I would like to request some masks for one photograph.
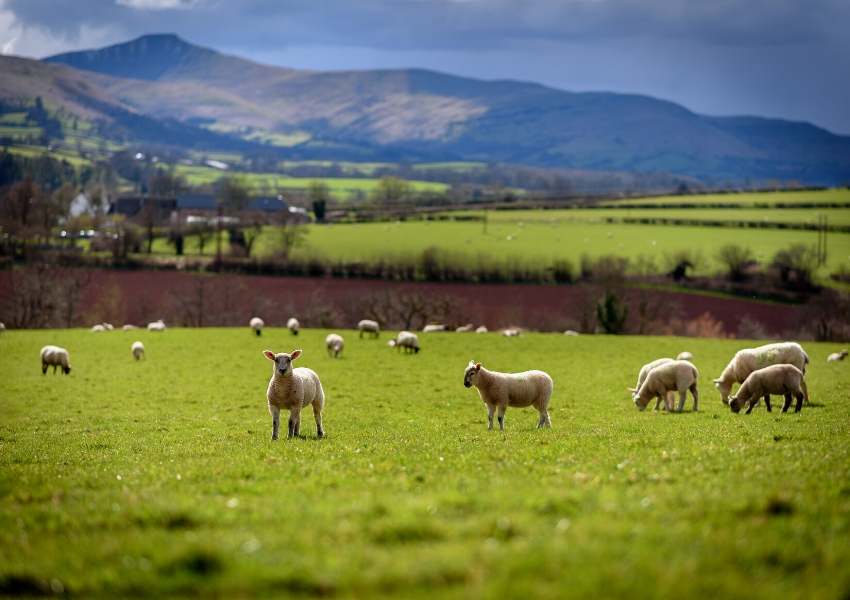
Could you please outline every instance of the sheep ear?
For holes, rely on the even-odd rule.
[[[718,384],[722,382],[722,379],[718,378],[716,378],[712,381],[716,384]]]
[[[302,350],[300,349],[295,349],[297,350],[293,350],[290,354],[291,360],[295,360],[296,359],[302,354]]]
[[[627,391],[631,393],[635,393],[637,390],[636,388],[626,387]]]
[[[476,363],[475,365],[475,369],[476,371],[480,371],[481,367],[481,363]]]
[[[272,361],[275,361],[275,355],[272,351],[268,350],[263,350],[263,355],[267,358]]]

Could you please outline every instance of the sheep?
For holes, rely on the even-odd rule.
[[[0,334],[4,333],[6,329],[6,327],[4,323],[2,322],[0,322]]]
[[[252,317],[249,322],[249,326],[255,333],[258,337],[262,335],[262,331],[264,327],[264,322],[261,318],[257,317]]]
[[[567,329],[569,330],[564,331],[564,335],[569,336],[577,336],[580,334],[574,330]]]
[[[668,395],[669,391],[679,391],[679,402],[677,412],[683,412],[687,389],[690,390],[694,401],[694,412],[698,412],[698,390],[697,386],[698,372],[695,366],[687,361],[676,360],[661,364],[649,370],[645,380],[638,390],[633,393],[633,400],[637,408],[643,411],[652,398],[664,398],[668,411],[673,411],[673,401]]]
[[[660,358],[646,364],[640,369],[636,385],[634,388],[626,388],[632,395],[640,389],[646,378],[651,370],[656,367],[673,361],[673,359],[667,358]],[[667,399],[665,399],[665,407],[668,408],[673,405],[674,399],[673,392],[672,390],[667,393]],[[658,397],[654,408],[657,412],[662,401],[662,397]]]
[[[681,352],[677,355],[676,360],[683,360],[688,361],[693,363],[693,355],[692,353],[687,351],[682,351],[684,352]]]
[[[848,350],[843,348],[840,352],[832,353],[827,357],[827,362],[832,362],[843,361],[848,354]]]
[[[752,371],[776,364],[790,364],[796,366],[804,375],[810,358],[799,344],[792,342],[781,342],[738,351],[725,368],[719,378],[714,379],[715,386],[719,391],[723,404],[728,404],[728,398],[735,383],[743,383]],[[810,401],[806,392],[805,402]]]
[[[359,320],[357,327],[359,331],[359,336],[361,339],[364,335],[364,333],[368,334],[374,338],[378,338],[380,334],[380,327],[378,322],[374,320],[367,319]]]
[[[295,336],[299,335],[300,325],[298,319],[292,317],[287,320],[287,329]]]
[[[125,324],[122,328],[123,331],[129,331],[138,329],[135,325],[129,324]]]
[[[322,425],[322,411],[324,407],[325,397],[319,377],[313,370],[304,367],[292,368],[292,362],[302,355],[302,350],[296,349],[289,353],[275,353],[269,350],[264,350],[263,355],[274,363],[273,373],[267,389],[267,398],[269,411],[272,417],[272,441],[277,440],[279,436],[280,411],[282,408],[290,411],[288,426],[288,438],[300,436],[300,412],[305,406],[312,405],[317,428],[317,438],[323,438],[325,434]]]
[[[423,327],[422,331],[423,333],[438,332],[443,332],[447,329],[446,325],[442,324],[428,324]]]
[[[507,328],[502,331],[502,335],[505,337],[516,337],[520,336],[520,330],[516,328]]]
[[[474,386],[478,389],[479,395],[488,409],[488,429],[493,430],[493,414],[498,410],[499,429],[504,432],[504,417],[507,406],[522,407],[533,406],[539,413],[538,428],[552,427],[548,409],[553,388],[553,380],[546,372],[534,370],[517,373],[505,373],[487,370],[481,364],[471,360],[464,372],[464,386],[468,388]]]
[[[405,353],[419,353],[420,349],[418,338],[414,333],[407,331],[400,331],[395,340],[391,340],[390,346],[399,349],[404,349]]]
[[[106,330],[103,324],[96,324],[91,328],[91,332],[105,332]]]
[[[475,333],[481,334],[482,333],[487,333],[488,331],[487,327],[483,325],[482,325],[475,329]]]
[[[42,348],[40,352],[42,372],[45,376],[49,366],[53,366],[53,372],[55,375],[57,367],[61,368],[62,372],[66,375],[70,374],[71,368],[69,354],[66,349],[53,345],[47,345]]]
[[[729,404],[731,411],[737,413],[744,405],[749,405],[746,414],[750,414],[760,398],[764,398],[767,410],[771,412],[770,394],[783,395],[785,399],[782,412],[787,412],[791,405],[793,396],[796,400],[795,412],[800,412],[804,398],[807,394],[803,371],[791,364],[776,364],[751,372],[747,377],[735,394],[729,396]]]
[[[338,358],[344,347],[344,339],[339,335],[335,333],[331,333],[327,335],[325,340],[326,346],[329,356],[333,356],[334,358]]]
[[[114,326],[110,323],[106,322],[105,321],[102,325],[106,331],[112,331],[114,330]]]
[[[141,341],[135,341],[131,346],[131,352],[135,360],[139,360],[145,356],[145,347]]]
[[[467,324],[462,326],[457,327],[454,332],[470,332],[474,330],[474,326],[471,322]]]
[[[163,332],[166,330],[166,326],[162,319],[156,321],[148,323],[147,330],[153,332]]]

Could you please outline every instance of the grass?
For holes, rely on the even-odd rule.
[[[824,360],[832,345],[805,344],[813,360],[807,380],[814,404],[796,415],[758,410],[748,417],[723,409],[709,380],[745,342],[695,339],[530,335],[515,339],[475,334],[422,336],[423,351],[417,356],[399,355],[380,341],[359,340],[351,331],[342,360],[326,358],[322,330],[304,330],[297,340],[281,329],[270,329],[258,340],[246,328],[95,334],[84,331],[9,331],[0,340],[0,595],[53,591],[81,596],[182,595],[250,596],[279,595],[362,597],[666,597],[839,598],[850,593],[850,392],[850,369]],[[319,372],[328,397],[324,420],[329,437],[317,442],[312,415],[304,416],[306,439],[272,443],[264,390],[271,370],[260,349],[288,350],[296,345],[305,349],[301,363]],[[505,433],[486,431],[486,414],[475,392],[462,387],[462,372],[470,356],[495,369],[543,368],[555,378],[551,430],[535,431],[536,412],[510,408]],[[676,415],[636,411],[624,391],[644,361],[685,349],[693,351],[700,374],[701,412]],[[75,371],[69,376],[41,375],[36,356],[46,342],[68,347]],[[130,358],[129,345],[136,338],[145,341],[149,358],[137,364]]]
[[[796,203],[808,204],[821,203],[850,203],[850,188],[833,188],[832,189],[812,191],[753,192],[721,194],[677,195],[628,199],[605,202],[604,205],[619,206],[634,204],[736,204],[753,205],[757,204]]]

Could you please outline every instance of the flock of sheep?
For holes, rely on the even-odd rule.
[[[809,357],[800,345],[794,342],[781,342],[738,351],[714,382],[723,403],[736,413],[746,406],[748,415],[763,398],[767,409],[771,411],[770,395],[778,395],[784,398],[783,413],[796,401],[795,412],[799,412],[809,397],[805,377]],[[548,410],[554,383],[551,376],[540,370],[506,373],[489,370],[471,360],[464,371],[463,386],[476,388],[488,412],[488,428],[492,430],[494,414],[502,431],[507,407],[534,407],[539,413],[538,428],[552,427]],[[281,408],[289,411],[288,438],[300,436],[300,414],[303,407],[312,406],[319,439],[324,437],[322,418],[325,396],[318,374],[309,368],[292,366],[302,354],[301,350],[278,354],[266,349],[262,354],[275,365],[267,389],[267,401],[272,420],[272,440],[278,440]],[[675,358],[660,358],[647,363],[640,369],[635,387],[629,389],[636,408],[643,410],[655,398],[655,409],[682,412],[689,390],[693,398],[693,411],[699,410],[698,372],[690,352],[682,352]],[[41,349],[42,371],[45,375],[49,367],[69,375],[71,369],[69,353],[66,349],[50,345]],[[420,347],[418,335],[409,331],[401,331],[387,345],[409,353],[419,353]],[[329,357],[339,358],[344,348],[344,338],[337,333],[329,333],[325,340]],[[378,322],[364,318],[357,326],[360,337],[378,338],[381,332]],[[131,344],[131,354],[137,361],[145,356],[145,348],[140,340]],[[261,336],[265,323],[258,317],[253,317],[248,325],[255,334]],[[298,336],[300,324],[296,318],[289,318],[286,325],[292,335]],[[828,355],[828,362],[841,361],[848,355],[847,349]],[[148,331],[166,331],[165,323],[161,320],[147,324]],[[114,330],[109,322],[92,326],[93,333]],[[475,328],[470,324],[455,329],[462,332],[486,332],[486,327]],[[443,325],[426,325],[422,332],[448,331]],[[520,334],[519,329],[506,329],[501,333],[509,338]],[[731,393],[734,384],[741,384],[736,393]],[[123,330],[134,330],[136,326],[124,325]],[[578,335],[572,331],[566,331],[565,335]],[[678,393],[678,406],[674,401]]]

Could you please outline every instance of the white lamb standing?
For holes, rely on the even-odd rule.
[[[534,370],[517,373],[505,373],[487,370],[479,363],[470,361],[464,372],[464,386],[468,388],[474,386],[478,389],[479,395],[488,409],[488,429],[493,430],[493,415],[498,409],[498,419],[500,430],[504,431],[504,417],[507,407],[522,407],[533,406],[539,413],[538,428],[552,427],[548,409],[553,388],[553,380],[546,372]]]
[[[827,357],[827,362],[834,362],[843,361],[848,354],[848,350],[843,348],[840,352],[832,353]]]
[[[291,363],[303,354],[299,348],[289,353],[274,353],[269,350],[263,352],[264,356],[274,362],[273,374],[268,384],[267,395],[269,411],[272,417],[272,440],[277,440],[279,435],[280,409],[286,409],[290,411],[288,426],[288,438],[300,436],[300,414],[303,407],[312,406],[317,428],[317,438],[325,437],[322,425],[322,413],[325,399],[322,386],[317,374],[309,368],[293,368]]]
[[[476,327],[475,333],[481,334],[482,333],[486,333],[488,332],[488,328],[486,326],[482,325],[477,328]]]
[[[145,347],[141,341],[135,341],[131,346],[131,352],[135,360],[139,360],[145,356]]]
[[[250,318],[249,325],[250,327],[255,333],[258,337],[262,335],[262,331],[264,327],[264,322],[261,318],[257,317]]]
[[[454,332],[471,332],[474,330],[474,326],[471,322],[467,324],[462,326],[457,327]]]
[[[633,395],[634,404],[643,411],[652,398],[664,399],[669,412],[673,410],[672,401],[667,394],[672,391],[678,391],[679,397],[677,412],[683,412],[686,397],[686,393],[689,389],[694,399],[694,412],[698,412],[698,390],[697,386],[698,372],[695,366],[687,361],[674,360],[655,367],[649,371],[644,382]]]
[[[297,318],[292,317],[287,320],[287,328],[293,335],[298,336],[300,329],[300,323]]]
[[[400,331],[394,340],[390,340],[389,345],[397,349],[404,349],[405,353],[419,353],[420,348],[417,334],[407,331]]]
[[[677,355],[676,360],[685,360],[693,363],[693,358],[694,358],[692,353],[688,351],[685,351],[681,352]]]
[[[502,331],[502,335],[505,337],[516,337],[520,336],[520,330],[517,328],[507,328]]]
[[[368,319],[364,319],[359,321],[357,327],[359,331],[359,337],[362,338],[364,334],[368,334],[374,338],[378,338],[380,334],[380,327],[378,322],[374,320]]]
[[[771,412],[770,394],[785,396],[782,412],[787,412],[791,405],[793,396],[796,401],[795,412],[800,412],[804,398],[807,394],[803,371],[790,364],[776,364],[752,372],[746,379],[734,395],[729,396],[729,404],[731,411],[737,413],[744,405],[749,405],[746,414],[750,414],[760,398],[764,399],[767,410]]]
[[[580,334],[579,333],[573,330],[571,330],[567,329],[569,330],[564,331],[564,335],[569,336],[577,336]]]
[[[338,358],[344,347],[344,341],[343,337],[335,333],[331,333],[326,336],[325,342],[328,354],[334,358]]]
[[[156,321],[148,323],[147,327],[148,331],[155,332],[163,332],[166,330],[166,326],[163,320],[161,319]]]
[[[105,321],[102,325],[106,331],[112,331],[114,330],[114,326],[110,323],[106,322]]]
[[[47,345],[41,349],[40,354],[42,369],[42,373],[46,374],[48,367],[52,366],[54,375],[58,366],[61,370],[65,375],[70,374],[71,368],[69,354],[66,349],[53,345]]]
[[[780,342],[738,351],[722,372],[719,378],[714,380],[715,385],[720,393],[722,402],[728,405],[728,398],[735,383],[743,383],[752,371],[776,364],[790,364],[796,367],[805,375],[809,357],[800,345],[794,342]],[[806,393],[805,402],[809,401],[808,393]]]
[[[636,385],[634,388],[626,388],[633,395],[640,389],[647,377],[650,371],[656,367],[674,361],[670,358],[660,358],[643,365],[639,372]],[[673,406],[674,398],[674,392],[671,390],[667,395],[667,399],[664,399],[665,407],[668,411]],[[657,397],[654,410],[658,410],[662,401],[662,397]]]
[[[106,330],[103,324],[95,324],[97,325],[92,326],[91,331],[94,332],[105,332]]]
[[[426,324],[423,328],[423,333],[439,332],[443,332],[447,329],[446,325],[442,324]]]

